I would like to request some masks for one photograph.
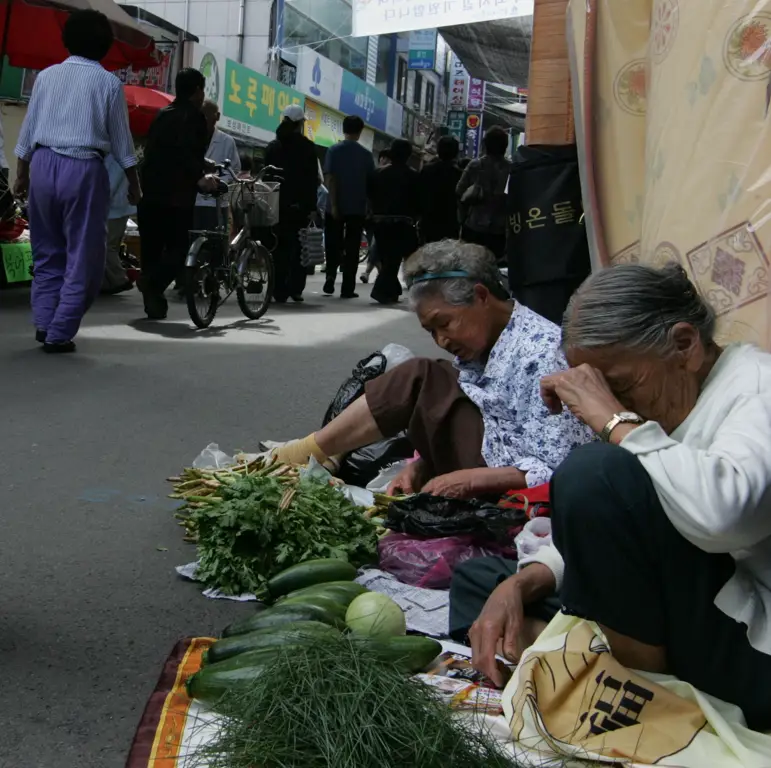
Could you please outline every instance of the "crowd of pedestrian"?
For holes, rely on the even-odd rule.
[[[160,110],[150,127],[139,168],[129,123],[126,101],[120,80],[99,64],[113,44],[113,30],[103,13],[90,10],[71,13],[63,29],[63,41],[70,55],[63,63],[45,69],[37,78],[15,152],[18,160],[14,194],[27,197],[33,259],[32,307],[37,339],[48,353],[72,352],[83,316],[100,292],[114,295],[133,287],[120,256],[128,219],[136,217],[141,246],[141,274],[137,283],[148,319],[163,320],[168,314],[166,291],[175,281],[181,283],[191,231],[217,228],[217,204],[210,193],[223,187],[214,170],[227,162],[234,175],[250,174],[251,161],[240,159],[234,139],[216,127],[221,116],[216,103],[204,100],[205,78],[197,69],[183,68],[176,77],[174,102]],[[355,298],[361,243],[366,234],[370,254],[362,283],[379,271],[370,296],[384,305],[397,302],[402,292],[400,266],[421,242],[463,238],[489,247],[500,260],[503,256],[508,135],[504,130],[492,128],[485,137],[486,156],[461,168],[458,140],[447,135],[438,141],[436,158],[418,171],[412,167],[412,144],[399,138],[375,160],[360,140],[365,127],[359,116],[347,116],[343,123],[344,139],[327,151],[322,169],[313,143],[305,135],[305,114],[298,104],[285,109],[274,140],[267,146],[264,161],[279,182],[279,224],[263,236],[273,253],[275,268],[274,302],[303,302],[307,271],[302,259],[301,233],[308,228],[323,229],[326,260],[325,294],[334,295],[341,274],[340,299]]]

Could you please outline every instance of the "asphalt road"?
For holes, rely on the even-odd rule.
[[[349,303],[321,296],[319,278],[313,278],[303,306],[273,307],[261,322],[244,322],[233,299],[208,331],[194,331],[181,304],[172,305],[167,322],[144,322],[136,293],[100,300],[88,315],[74,355],[45,356],[34,342],[26,290],[0,291],[0,709],[0,767],[5,768],[117,768],[123,765],[139,718],[166,657],[179,637],[214,633],[249,608],[231,602],[206,600],[195,585],[179,580],[173,568],[194,558],[174,521],[165,478],[191,462],[200,449],[213,440],[225,449],[254,449],[260,439],[283,439],[303,435],[316,428],[333,393],[360,358],[394,340],[421,354],[432,354],[433,344],[406,309],[383,309],[364,298]]]

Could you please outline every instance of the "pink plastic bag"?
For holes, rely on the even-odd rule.
[[[460,563],[473,558],[495,555],[516,559],[516,551],[508,547],[491,542],[480,542],[471,535],[466,535],[438,538],[422,538],[400,533],[393,533],[382,538],[378,545],[380,569],[390,573],[404,583],[419,587],[435,589],[448,589],[454,568]]]

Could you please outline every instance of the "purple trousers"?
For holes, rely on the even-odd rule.
[[[40,148],[33,153],[30,170],[29,223],[34,273],[31,297],[35,328],[46,332],[49,344],[70,341],[77,333],[84,315],[99,292],[104,274],[106,254],[106,228],[110,194],[108,174],[102,159],[77,159],[58,154],[47,148]]]

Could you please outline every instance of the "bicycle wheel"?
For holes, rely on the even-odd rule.
[[[203,242],[196,241],[191,249],[197,249],[194,265],[185,267],[185,289],[186,301],[190,318],[197,327],[203,329],[208,327],[215,317],[219,302],[219,284],[212,263],[212,249],[218,245],[202,238],[198,238]]]
[[[274,274],[272,257],[267,249],[252,240],[247,240],[240,249],[236,261],[238,268],[238,280],[236,292],[239,307],[244,315],[249,319],[256,320],[262,317],[269,307],[273,290]]]

